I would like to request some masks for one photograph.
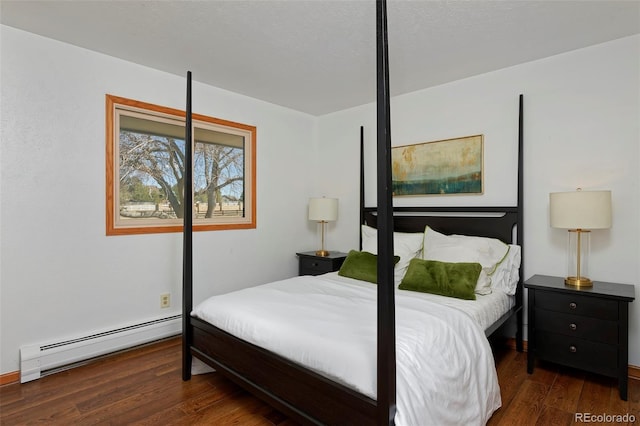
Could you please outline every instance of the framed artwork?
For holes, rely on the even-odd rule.
[[[401,146],[392,148],[392,186],[394,196],[410,196],[456,194],[483,194],[483,134],[465,137]]]

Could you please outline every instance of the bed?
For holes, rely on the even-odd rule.
[[[216,369],[257,394],[302,423],[319,424],[374,424],[376,415],[375,284],[333,273],[317,276],[301,276],[210,298],[195,307],[191,319],[194,335],[191,352]],[[516,293],[521,290],[518,267],[516,281],[510,295],[496,288],[489,294],[476,296],[476,301],[438,295],[395,289],[396,343],[397,351],[397,411],[393,421],[398,425],[433,424],[484,424],[500,405],[500,392],[487,336],[492,334],[511,317],[516,317],[521,308]],[[433,227],[462,229],[469,236],[474,227],[493,237],[509,230],[509,237],[517,218],[517,209],[482,208],[478,209],[458,208],[454,209],[400,208],[396,213],[396,229],[407,235],[427,222]],[[367,208],[364,213],[367,223],[376,226],[376,209]],[[518,247],[512,244],[509,253]],[[497,227],[498,233],[488,232]]]
[[[361,153],[361,250],[370,245],[364,230],[376,230],[376,284],[334,273],[318,277],[298,277],[211,298],[194,308],[192,298],[191,214],[185,211],[184,240],[183,313],[183,380],[190,379],[192,356],[196,357],[301,424],[416,424],[418,420],[441,424],[483,424],[501,404],[493,360],[486,336],[492,335],[513,318],[516,324],[516,347],[522,349],[522,261],[517,265],[517,279],[510,275],[510,294],[502,298],[496,289],[475,299],[489,301],[490,309],[479,308],[475,314],[468,315],[470,300],[455,300],[439,295],[425,295],[398,288],[393,246],[398,246],[397,234],[423,234],[423,248],[428,235],[462,235],[466,238],[482,237],[500,240],[506,245],[522,248],[522,94],[519,101],[520,119],[518,169],[518,204],[514,207],[393,207],[390,189],[390,143],[388,81],[386,61],[386,15],[384,2],[377,2],[378,50],[378,207],[365,207],[363,157]],[[191,76],[188,72],[186,140],[190,140]],[[185,210],[191,205],[188,197],[192,183],[187,167],[185,171]],[[439,323],[437,327],[414,327],[423,323]],[[344,311],[359,313],[345,321]],[[418,363],[415,358],[431,359],[431,364]],[[424,251],[414,256],[426,262]],[[189,163],[191,154],[186,152],[184,162]],[[316,305],[302,305],[309,300],[315,300]],[[320,317],[322,322],[312,322],[313,317]],[[492,309],[492,316],[484,317]]]

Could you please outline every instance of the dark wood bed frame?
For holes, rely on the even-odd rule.
[[[338,424],[343,425],[394,424],[395,408],[395,331],[393,265],[393,231],[406,232],[423,232],[426,225],[446,234],[452,233],[494,237],[523,247],[522,122],[522,94],[519,102],[518,206],[514,207],[447,207],[429,208],[393,207],[391,189],[389,103],[386,28],[386,5],[384,0],[377,3],[378,99],[378,208],[364,208],[364,160],[361,152],[361,168],[360,221],[378,229],[378,358],[378,374],[377,401],[271,352],[242,340],[204,321],[190,316],[193,307],[192,278],[192,213],[187,195],[191,193],[192,179],[190,168],[185,168],[185,200],[183,296],[183,380],[190,380],[192,355],[198,358],[261,399],[302,424]],[[521,267],[515,306],[486,331],[487,336],[492,334],[514,316],[517,322],[516,341],[517,349],[522,352],[522,282],[523,272]],[[187,76],[186,141],[191,140],[191,72]],[[186,144],[185,164],[190,164],[192,156],[190,144]],[[518,229],[517,239],[513,242],[514,228]],[[361,151],[363,147],[363,131],[361,127]]]

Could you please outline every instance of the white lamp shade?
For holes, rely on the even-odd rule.
[[[611,202],[611,191],[580,191],[553,193],[550,194],[550,221],[551,227],[569,229],[603,229],[610,228],[612,223]]]
[[[311,198],[309,201],[309,220],[314,221],[336,221],[338,216],[338,199],[334,198]]]

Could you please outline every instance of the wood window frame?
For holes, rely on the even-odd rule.
[[[119,140],[119,129],[116,129],[116,108],[179,119],[184,123],[186,117],[185,111],[107,94],[106,99],[106,236],[119,235],[146,234],[183,232],[183,225],[175,222],[182,219],[172,219],[170,224],[151,224],[137,223],[125,226],[118,223],[119,213],[119,189],[118,185],[119,161],[116,157]],[[193,231],[208,231],[242,229],[256,229],[256,127],[244,124],[193,113],[194,128],[198,122],[221,126],[245,132],[248,136],[248,140],[245,144],[244,191],[245,197],[243,201],[246,220],[225,222],[221,220],[202,222],[202,220],[194,220]]]

